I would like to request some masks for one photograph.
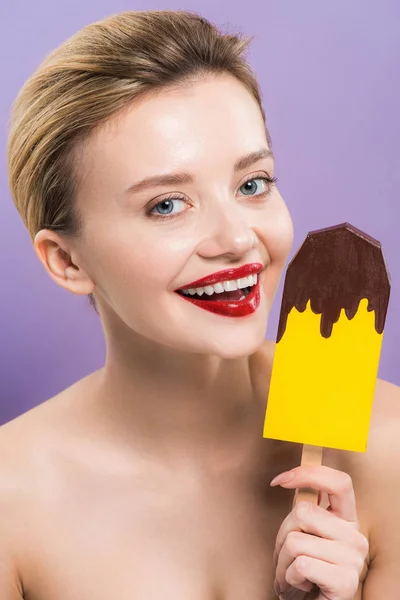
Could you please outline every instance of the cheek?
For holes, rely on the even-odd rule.
[[[147,296],[153,291],[160,291],[168,289],[173,283],[179,269],[182,253],[175,249],[173,243],[160,236],[142,235],[133,228],[128,231],[114,231],[111,236],[109,230],[106,235],[98,235],[96,240],[90,247],[90,263],[93,267],[91,273],[97,284],[109,296],[134,293],[136,297]]]

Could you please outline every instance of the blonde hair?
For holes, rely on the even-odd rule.
[[[77,151],[92,132],[144,94],[156,93],[162,89],[187,85],[204,75],[228,73],[240,80],[258,103],[265,125],[265,118],[258,81],[243,55],[253,38],[219,31],[215,25],[196,13],[180,10],[158,10],[152,11],[128,11],[88,25],[51,52],[21,89],[12,107],[8,143],[8,173],[11,196],[33,241],[36,233],[42,229],[49,229],[68,236],[79,236],[83,226],[74,199],[79,182]],[[94,296],[89,294],[90,304],[97,310]],[[265,126],[269,146],[272,141]]]

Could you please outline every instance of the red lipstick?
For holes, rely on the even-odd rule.
[[[242,300],[222,301],[224,300],[203,300],[189,295],[177,294],[183,299],[193,304],[198,307],[218,315],[229,317],[241,317],[249,315],[255,312],[260,304],[260,281],[257,277],[257,283],[251,287],[250,293]],[[264,266],[260,263],[252,263],[241,267],[237,269],[229,269],[215,273],[204,278],[191,283],[179,290],[198,287],[202,287],[206,285],[212,285],[215,283],[232,279],[237,279],[245,277],[251,274],[259,273]]]
[[[174,291],[179,291],[185,289],[200,287],[204,287],[206,285],[213,285],[218,282],[242,278],[249,276],[249,275],[258,273],[262,270],[263,266],[261,263],[250,263],[237,268],[232,268],[219,271],[207,276],[203,278],[187,284]]]

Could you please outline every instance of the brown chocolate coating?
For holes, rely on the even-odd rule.
[[[387,269],[380,242],[347,223],[310,232],[288,267],[285,280],[281,310],[276,342],[280,341],[285,331],[289,313],[294,306],[300,313],[306,309],[307,303],[311,299],[311,310],[316,314],[321,314],[320,332],[324,338],[329,338],[332,332],[333,325],[338,321],[342,308],[350,320],[357,312],[360,300],[364,298],[368,298],[368,311],[375,310],[375,328],[378,333],[383,333],[390,293],[390,276]]]

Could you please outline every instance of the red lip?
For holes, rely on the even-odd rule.
[[[183,294],[178,294],[182,299],[193,304],[198,307],[218,315],[232,318],[243,317],[253,314],[257,310],[260,305],[260,281],[258,280],[256,285],[252,286],[250,294],[242,300],[232,301],[217,301],[195,299],[191,296],[187,296]]]
[[[200,287],[207,285],[212,285],[218,282],[242,278],[254,274],[259,273],[263,267],[263,263],[250,263],[237,268],[226,269],[214,273],[203,278],[187,284],[174,291],[179,291],[185,289]]]

